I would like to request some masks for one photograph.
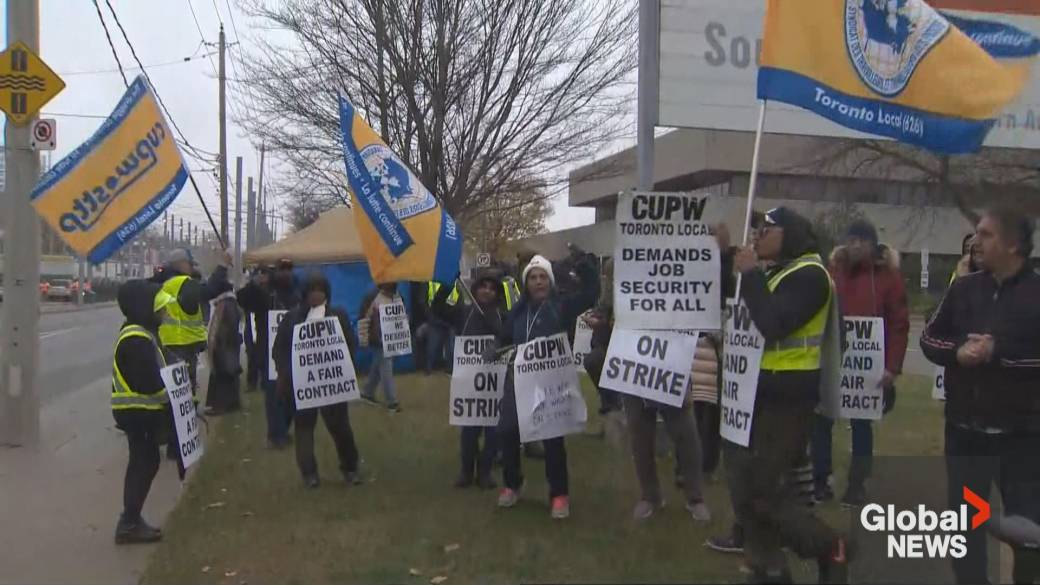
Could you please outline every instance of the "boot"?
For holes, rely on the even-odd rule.
[[[854,456],[850,461],[847,490],[841,501],[842,506],[847,508],[858,507],[865,505],[867,498],[866,483],[871,471],[872,457]]]
[[[115,533],[115,543],[119,545],[151,543],[158,542],[162,537],[162,531],[149,525],[142,519],[134,521],[128,521],[122,516],[117,525]]]

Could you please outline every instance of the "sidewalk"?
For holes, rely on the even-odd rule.
[[[79,305],[72,303],[54,303],[42,302],[40,306],[41,313],[46,314],[53,314],[73,312],[100,309],[118,306],[116,302],[111,302],[104,302]]]
[[[122,506],[122,490],[127,454],[126,442],[121,432],[115,429],[108,401],[110,381],[105,377],[45,405],[41,414],[42,445],[36,449],[0,447],[0,573],[0,584],[52,583],[127,584],[137,583],[155,546],[116,547],[113,542],[114,527]],[[174,463],[164,460],[146,503],[145,517],[160,527],[176,502],[180,489]]]

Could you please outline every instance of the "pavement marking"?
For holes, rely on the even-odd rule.
[[[40,340],[44,340],[55,336],[67,333],[81,329],[83,327],[72,327],[74,328],[69,328],[53,331],[40,333],[39,338]]]

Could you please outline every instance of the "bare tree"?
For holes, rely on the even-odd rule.
[[[283,34],[257,39],[258,49],[248,58],[242,81],[251,89],[249,103],[240,104],[246,126],[288,163],[289,195],[327,206],[346,196],[336,95],[343,92],[381,137],[457,217],[465,216],[506,194],[537,192],[540,185],[560,181],[568,165],[591,157],[625,132],[631,93],[627,79],[635,66],[635,2],[628,0],[285,0],[275,4],[264,0],[240,0],[247,12]]]
[[[552,211],[552,202],[545,194],[545,190],[540,188],[531,188],[516,192],[512,192],[486,201],[484,205],[474,209],[460,219],[464,232],[468,239],[496,258],[502,257],[503,247],[507,242],[538,234],[545,230],[545,223]]]

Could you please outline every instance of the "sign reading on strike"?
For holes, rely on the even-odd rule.
[[[840,414],[841,418],[878,420],[882,418],[883,406],[883,391],[881,384],[884,372],[884,323],[881,317],[845,317],[843,327],[848,346],[842,357],[841,380],[841,403]]]
[[[166,391],[170,399],[170,403],[174,417],[179,451],[184,468],[188,468],[200,459],[204,451],[203,445],[199,430],[196,407],[192,394],[190,377],[187,363],[180,362],[163,368],[160,372]]]
[[[945,401],[946,399],[945,382],[945,368],[941,367],[936,367],[933,377],[932,392],[932,398],[936,400]]]
[[[333,316],[322,320],[307,321],[294,327],[292,341],[292,367],[293,393],[297,410],[301,410],[321,407],[353,400],[360,399],[354,366],[350,357],[349,348],[338,319]]]
[[[683,193],[661,193],[635,192],[620,194],[616,215],[615,274],[615,311],[617,326],[626,329],[674,330],[679,329],[720,329],[721,313],[719,286],[720,268],[718,245],[708,225],[702,220],[709,197]]]
[[[273,353],[274,345],[279,326],[287,314],[287,310],[273,310],[268,312],[268,379],[272,381],[277,380],[277,373]]]
[[[581,432],[587,419],[587,408],[581,394],[577,371],[566,335],[561,333],[555,336],[539,338],[518,346],[514,366],[515,397],[521,441],[526,442],[549,439]]]
[[[745,447],[749,446],[757,391],[757,386],[765,340],[752,320],[750,312],[746,305],[728,299],[724,335],[723,364],[723,384],[721,400],[721,437]]]
[[[579,317],[576,322],[574,338],[574,345],[573,349],[575,362],[579,371],[585,372],[584,361],[586,355],[591,352],[592,334],[592,329],[583,319]]]
[[[455,340],[454,361],[450,389],[450,403],[449,424],[455,426],[493,426],[498,423],[500,412],[500,403],[508,366],[507,361],[501,360],[494,363],[486,363],[482,357],[484,351],[495,344],[495,336],[458,336]]]
[[[411,337],[407,313],[402,299],[398,297],[393,302],[381,305],[379,309],[383,351],[385,357],[394,357],[412,354]]]
[[[626,330],[615,328],[610,341],[600,382],[602,387],[674,407],[682,407],[689,382],[698,336],[675,331]]]

